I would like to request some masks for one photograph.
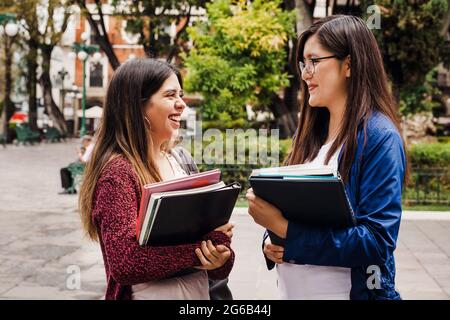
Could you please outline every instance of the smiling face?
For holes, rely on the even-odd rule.
[[[350,75],[349,63],[348,60],[342,61],[335,58],[331,58],[315,62],[315,71],[312,76],[304,70],[301,75],[308,87],[309,97],[309,105],[313,107],[331,107],[334,101],[341,100],[346,94],[346,80]],[[312,35],[306,42],[304,47],[303,54],[304,62],[311,63],[307,59],[331,56],[334,54],[333,53],[323,48],[319,41],[319,39],[316,35]]]
[[[186,105],[182,99],[183,91],[176,75],[172,74],[163,84],[159,90],[149,99],[145,106],[145,115],[150,123],[152,139],[155,141],[162,143],[172,139],[172,137],[177,136],[180,125],[181,115],[186,106]]]

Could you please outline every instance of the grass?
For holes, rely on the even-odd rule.
[[[445,211],[450,212],[450,206],[448,205],[415,205],[411,206],[403,206],[403,210],[408,211]]]

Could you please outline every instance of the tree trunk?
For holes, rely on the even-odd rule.
[[[96,39],[101,49],[105,54],[108,58],[108,60],[113,70],[116,70],[120,65],[120,63],[109,40],[110,39],[106,39],[107,35],[106,37],[102,36],[97,36],[97,33],[96,35]]]
[[[33,43],[29,41],[29,50],[27,56],[27,70],[28,68],[27,81],[28,100],[29,108],[29,121],[30,127],[34,130],[38,130],[37,123],[37,106],[36,101],[37,69],[38,65],[37,62],[38,50],[37,46]]]
[[[449,31],[450,25],[450,0],[448,0],[448,8],[446,16],[444,20],[444,22],[441,31],[441,35],[445,37]]]
[[[148,41],[144,40],[143,45],[144,43],[144,49],[148,57],[153,58],[157,58],[159,57],[159,53],[157,47],[156,33],[154,32],[157,30],[157,26],[156,21],[157,17],[151,17],[149,23],[149,36]]]
[[[282,99],[277,95],[273,95],[272,100],[269,106],[269,108],[274,115],[277,121],[277,124],[280,128],[280,138],[292,137],[295,132],[296,128],[296,121],[294,121],[292,116],[286,105]]]
[[[285,137],[291,137],[294,135],[298,121],[299,103],[298,96],[300,88],[300,79],[297,70],[296,47],[297,39],[292,37],[290,46],[288,42],[285,47],[287,58],[286,64],[284,69],[290,76],[290,85],[284,89],[282,101],[278,96],[274,96],[270,107],[281,127],[282,125],[282,131],[281,135]],[[297,35],[301,34],[312,22],[312,18],[311,13],[314,8],[308,7],[304,0],[285,0],[283,4],[286,10],[295,10],[296,14],[296,25],[295,27]]]
[[[313,20],[313,13],[316,1],[312,1],[310,5],[307,4],[305,0],[295,0],[296,19],[296,23],[297,35],[301,34],[306,28],[312,24]]]
[[[96,2],[98,13],[100,17],[99,21],[94,20],[92,14],[88,9],[86,5],[86,1],[76,1],[82,9],[90,26],[93,31],[95,38],[101,49],[106,55],[111,66],[114,71],[121,65],[115,53],[109,38],[104,22],[104,17],[103,12],[101,7],[102,3],[97,1]]]
[[[64,117],[62,113],[56,104],[53,98],[52,93],[52,85],[50,77],[50,63],[53,46],[42,46],[41,48],[43,60],[42,63],[42,74],[40,78],[40,83],[42,88],[44,100],[44,104],[46,112],[52,121],[54,126],[63,134],[67,134],[67,126]]]
[[[168,56],[167,59],[168,62],[171,62],[173,58],[178,56],[181,48],[182,48],[182,41],[178,41],[181,39],[181,35],[186,32],[187,28],[189,25],[190,20],[191,16],[191,9],[192,7],[190,6],[187,13],[186,14],[183,26],[180,29],[176,34],[174,39],[173,44],[169,50]]]
[[[11,38],[5,35],[3,36],[4,40],[4,45],[5,67],[5,92],[3,104],[3,132],[6,138],[8,143],[12,142],[13,138],[13,132],[8,127],[8,122],[14,113],[15,107],[11,100],[12,82],[12,74],[11,70],[12,62],[12,53],[11,49],[13,41]]]

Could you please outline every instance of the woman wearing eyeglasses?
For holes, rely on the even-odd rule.
[[[266,231],[263,249],[269,270],[277,265],[279,291],[282,299],[401,299],[395,288],[395,266],[394,257],[401,216],[401,191],[408,174],[405,153],[395,103],[390,91],[379,48],[373,35],[362,19],[351,16],[332,16],[319,20],[308,28],[298,39],[297,57],[302,80],[302,103],[298,129],[293,141],[292,150],[285,160],[285,165],[309,163],[332,166],[338,170],[343,178],[348,196],[356,216],[357,224],[353,227],[341,229],[303,225],[286,220],[279,209],[255,195],[250,188],[247,193],[249,212],[257,223],[285,239],[284,247],[271,244]],[[297,209],[303,210],[300,202]]]

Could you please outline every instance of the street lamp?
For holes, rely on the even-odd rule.
[[[16,14],[6,13],[0,13],[0,27],[1,25],[0,32],[0,36],[4,34],[5,32],[7,36],[12,37],[16,36],[18,32],[18,26],[15,22],[16,18]]]
[[[82,80],[83,89],[82,90],[82,120],[81,125],[80,136],[86,135],[86,121],[85,117],[86,101],[86,62],[90,54],[98,53],[101,56],[99,52],[99,47],[96,45],[89,45],[85,42],[89,39],[89,35],[87,32],[83,32],[81,36],[82,42],[79,43],[75,42],[72,47],[73,51],[77,54],[78,59],[82,61],[83,65]],[[94,56],[98,59],[98,54]]]
[[[64,81],[66,76],[70,74],[69,73],[63,66],[62,69],[58,71],[58,75],[61,79],[61,83],[60,100],[60,105],[62,114],[64,114],[65,100],[65,94]]]
[[[12,104],[10,96],[12,86],[11,71],[12,60],[11,55],[11,49],[12,41],[5,41],[5,91],[3,109],[2,114],[4,137],[8,141],[8,121],[10,116],[13,111],[11,106]],[[19,27],[15,22],[16,20],[16,15],[9,13],[0,13],[0,37],[5,35],[8,37],[13,38],[17,35]]]

